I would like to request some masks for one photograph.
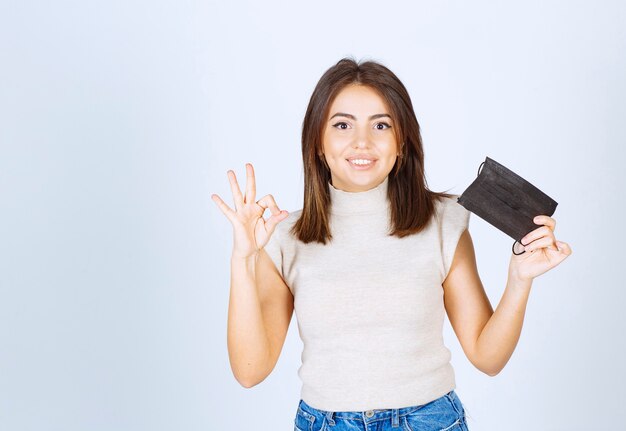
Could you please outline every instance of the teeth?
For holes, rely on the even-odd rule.
[[[372,163],[372,161],[371,160],[359,159],[354,159],[350,161],[352,162],[352,163],[360,165],[364,165]]]

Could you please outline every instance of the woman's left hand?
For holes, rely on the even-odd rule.
[[[546,272],[556,266],[569,256],[572,252],[571,248],[567,243],[556,240],[554,233],[556,224],[556,220],[546,215],[541,215],[534,218],[534,223],[542,226],[529,233],[520,241],[524,247],[525,252],[519,255],[512,254],[509,270],[509,274],[519,279],[524,280],[532,281],[532,279]]]

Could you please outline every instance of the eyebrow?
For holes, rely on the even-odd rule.
[[[357,120],[355,116],[351,114],[338,112],[334,114],[334,115],[330,117],[329,121],[333,119],[334,117],[341,116],[346,117],[352,119],[356,121]],[[386,113],[383,113],[379,114],[375,114],[369,117],[369,120],[371,120],[383,117],[387,117],[391,119],[390,115]]]

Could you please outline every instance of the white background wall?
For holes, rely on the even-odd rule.
[[[440,2],[212,2],[189,1],[65,2],[4,1],[0,12],[0,430],[291,430],[300,390],[297,374],[302,346],[294,318],[280,359],[271,376],[255,388],[242,389],[231,374],[225,345],[232,229],[210,198],[213,192],[232,202],[225,171],[234,169],[244,184],[246,161],[255,164],[259,196],[272,192],[281,207],[291,211],[302,208],[301,124],[308,99],[320,75],[343,56],[376,59],[391,68],[407,86],[423,131],[429,186],[461,194],[487,154],[528,179],[558,201],[556,237],[570,243],[575,253],[560,266],[534,281],[520,343],[506,368],[494,379],[480,373],[465,357],[447,320],[444,334],[457,375],[457,391],[467,410],[470,431],[618,429],[623,426],[625,337],[624,218],[626,83],[626,8],[622,1]],[[495,309],[505,286],[511,239],[473,215],[470,224],[481,277]]]

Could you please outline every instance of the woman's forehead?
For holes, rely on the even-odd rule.
[[[359,121],[361,118],[358,114],[364,115],[364,118],[374,114],[380,114],[385,113],[389,114],[387,105],[385,101],[376,90],[364,85],[356,85],[352,84],[345,87],[337,94],[331,105],[329,115],[331,116],[338,112],[349,113],[357,117]]]

